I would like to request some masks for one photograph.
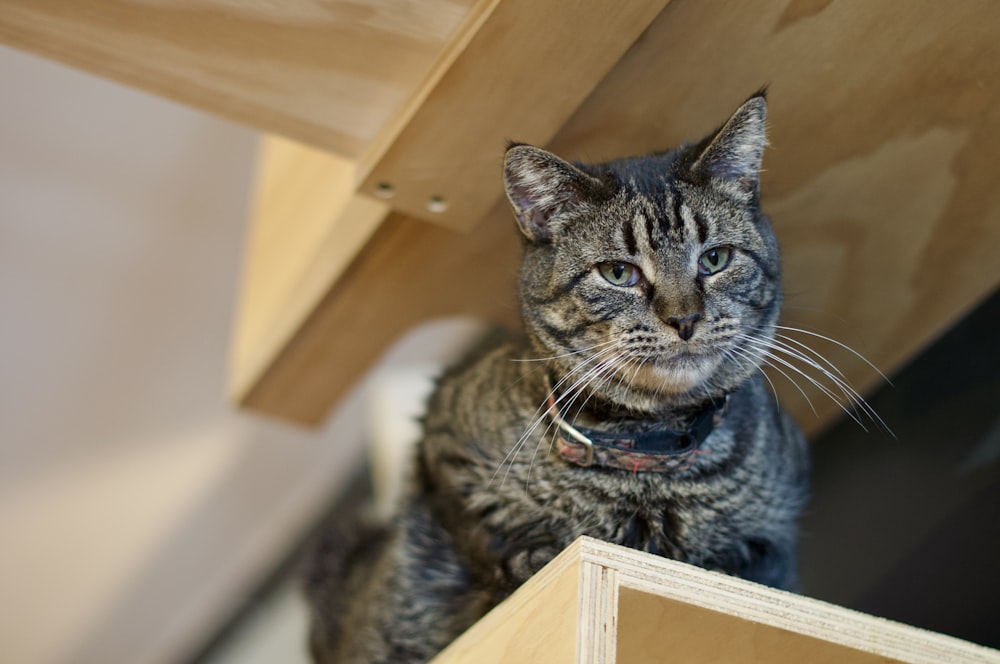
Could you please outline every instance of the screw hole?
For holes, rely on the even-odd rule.
[[[376,185],[375,194],[378,198],[385,199],[392,198],[396,192],[394,187],[391,183],[385,182],[381,182]]]
[[[448,203],[442,196],[433,196],[428,200],[427,207],[428,210],[433,213],[443,213],[448,207]]]

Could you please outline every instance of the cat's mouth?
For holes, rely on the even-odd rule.
[[[692,390],[706,381],[719,365],[719,357],[714,354],[685,350],[674,354],[658,356],[642,361],[637,368],[632,368],[629,382],[634,386],[647,390],[653,390],[664,393],[678,394]]]

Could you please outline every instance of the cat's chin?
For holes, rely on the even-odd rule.
[[[697,355],[689,353],[665,359],[661,359],[645,362],[629,376],[629,384],[644,391],[651,391],[666,395],[678,395],[688,393],[702,385],[713,375],[719,364],[718,358],[710,355]]]

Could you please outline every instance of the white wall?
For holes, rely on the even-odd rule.
[[[361,458],[357,397],[321,432],[305,432],[235,411],[224,400],[225,363],[243,240],[256,137],[250,130],[9,49],[0,48],[0,661],[22,664],[61,662],[168,662],[198,643],[314,517]]]

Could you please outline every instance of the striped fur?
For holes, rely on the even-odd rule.
[[[328,535],[315,555],[308,588],[314,607],[313,653],[320,662],[424,662],[580,535],[584,534],[786,588],[795,587],[795,522],[806,495],[807,455],[803,438],[789,418],[778,410],[759,373],[760,355],[747,348],[747,340],[773,341],[780,303],[780,267],[777,242],[758,204],[758,174],[764,145],[765,99],[760,93],[744,103],[721,129],[699,143],[654,155],[593,165],[571,164],[530,145],[511,145],[504,163],[505,187],[525,242],[521,279],[526,339],[495,338],[442,378],[430,402],[409,491],[394,522],[372,525],[353,537]],[[551,385],[564,418],[594,428],[634,432],[659,425],[684,426],[694,412],[730,396],[730,408],[690,466],[665,474],[572,466],[554,454],[545,403]]]

